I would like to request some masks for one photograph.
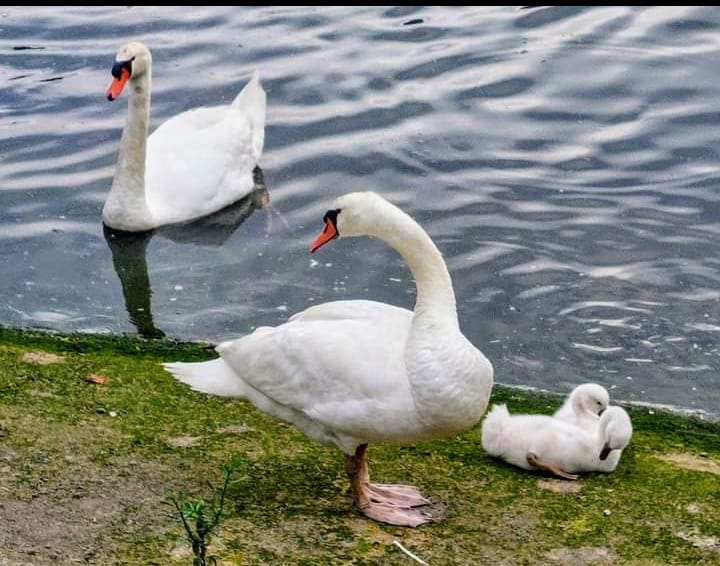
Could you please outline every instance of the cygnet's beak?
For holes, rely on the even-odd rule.
[[[608,443],[605,443],[600,453],[599,458],[602,461],[606,460],[608,456],[612,449],[611,448]]]

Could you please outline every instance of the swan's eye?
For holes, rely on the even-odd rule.
[[[335,209],[333,210],[328,210],[324,216],[323,218],[323,222],[327,223],[329,219],[336,228],[337,223],[337,217],[338,215],[341,211],[341,209]]]
[[[132,63],[135,57],[125,61],[119,61],[114,63],[111,72],[112,76],[120,81],[122,74],[122,70],[125,69],[128,73],[128,75],[132,75]]]

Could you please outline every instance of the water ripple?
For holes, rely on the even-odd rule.
[[[261,324],[274,324],[312,303],[339,298],[373,298],[412,308],[412,281],[400,257],[376,242],[339,242],[310,263],[305,250],[331,198],[350,190],[376,189],[421,220],[443,252],[453,273],[462,328],[491,357],[500,382],[561,391],[590,378],[610,387],[614,398],[718,412],[720,265],[720,182],[716,125],[720,124],[718,13],[713,7],[281,7],[231,7],[157,8],[139,7],[28,7],[3,9],[0,72],[0,240],[0,323],[71,330],[160,332],[172,337],[215,340],[240,335]],[[215,223],[179,234],[162,233],[124,248],[104,239],[99,214],[110,184],[126,110],[125,100],[110,105],[103,97],[115,51],[134,37],[150,42],[154,57],[151,127],[192,106],[228,103],[254,70],[260,69],[269,104],[263,167],[267,194]]]

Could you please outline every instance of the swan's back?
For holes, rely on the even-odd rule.
[[[385,325],[389,324],[399,332],[403,331],[403,339],[407,341],[407,335],[412,321],[413,313],[407,309],[379,302],[367,300],[339,300],[315,305],[291,316],[289,321],[332,320],[336,321],[366,319],[378,325]]]
[[[265,109],[265,96],[257,72],[231,105],[195,108],[175,116],[162,123],[147,139],[145,190],[147,208],[159,225],[186,221],[201,217],[226,207],[250,193],[254,187],[253,170],[261,157],[264,141]]]
[[[192,109],[164,122],[148,139],[145,182],[146,186],[146,200],[149,211],[159,224],[175,223],[201,217],[225,207],[250,193],[254,187],[252,172],[257,162],[254,156],[250,123],[244,113],[229,106]]]

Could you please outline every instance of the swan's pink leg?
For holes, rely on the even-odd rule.
[[[528,452],[526,456],[527,461],[530,465],[549,472],[564,479],[573,480],[579,480],[579,475],[568,473],[554,465],[540,458],[534,452]]]
[[[367,444],[357,447],[355,455],[351,456],[346,455],[346,469],[351,485],[355,505],[362,514],[377,521],[395,525],[415,527],[436,519],[428,505],[430,502],[415,488],[411,486],[370,484],[366,454]]]

